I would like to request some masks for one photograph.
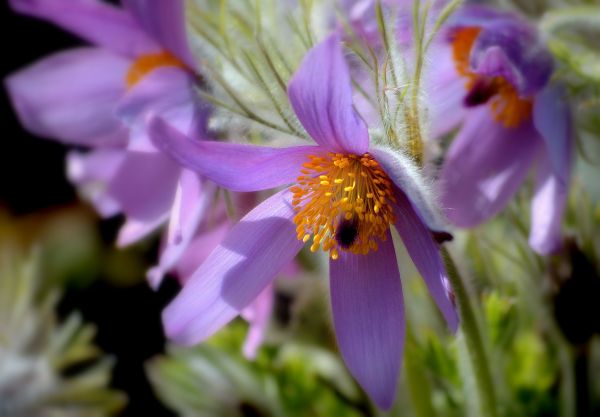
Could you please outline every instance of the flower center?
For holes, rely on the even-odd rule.
[[[456,70],[461,75],[466,78],[466,88],[468,92],[464,102],[467,107],[488,103],[494,119],[508,128],[516,128],[524,121],[530,118],[532,110],[532,100],[519,97],[518,91],[502,76],[488,77],[473,73],[470,69],[470,54],[474,43],[482,28],[476,27],[465,27],[454,31],[452,43],[453,49],[453,58]]]
[[[330,153],[326,155],[309,155],[298,179],[298,184],[292,187],[293,197],[292,203],[297,213],[294,218],[299,239],[307,242],[312,236],[313,242],[310,248],[314,253],[320,248],[329,253],[332,259],[338,259],[340,249],[356,254],[366,254],[371,250],[378,250],[378,241],[385,241],[387,229],[395,220],[392,204],[396,202],[393,192],[392,182],[374,158],[368,153],[362,155]]]
[[[147,54],[142,55],[137,58],[130,67],[126,75],[126,84],[128,89],[133,87],[142,79],[152,71],[160,67],[171,66],[177,67],[185,69],[185,65],[174,56],[165,50],[157,53]]]

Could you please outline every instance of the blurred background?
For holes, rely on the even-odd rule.
[[[160,321],[160,312],[177,290],[175,280],[168,280],[158,292],[151,291],[145,280],[145,272],[156,258],[158,236],[130,249],[118,250],[113,246],[122,218],[100,221],[93,208],[80,200],[65,174],[65,157],[69,148],[59,143],[30,135],[20,126],[4,89],[0,95],[0,113],[5,139],[0,158],[0,245],[4,251],[11,251],[14,263],[34,258],[42,280],[39,297],[53,287],[62,288],[62,295],[56,306],[57,321],[62,321],[77,310],[85,322],[93,323],[96,330],[93,343],[102,351],[116,359],[109,386],[127,394],[127,404],[122,416],[154,415],[159,416],[174,416],[156,398],[145,375],[143,366],[146,360],[164,351],[165,342]],[[2,79],[12,72],[61,49],[83,45],[82,41],[46,22],[16,14],[10,10],[6,1],[0,4],[1,27],[10,35],[4,42],[10,58],[0,61]]]

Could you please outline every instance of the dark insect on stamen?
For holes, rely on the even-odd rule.
[[[474,84],[467,94],[464,99],[464,105],[468,107],[474,107],[485,103],[493,96],[498,92],[498,88],[496,83],[493,78],[485,77],[481,77],[476,80]]]
[[[347,249],[351,247],[355,242],[358,235],[358,219],[355,217],[349,220],[343,218],[338,225],[335,235],[335,239],[342,248]]]

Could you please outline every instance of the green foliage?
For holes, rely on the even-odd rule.
[[[35,416],[51,416],[96,417],[115,415],[124,405],[126,400],[124,395],[108,388],[113,362],[112,358],[104,357],[92,343],[95,333],[94,326],[84,324],[80,315],[73,313],[62,323],[58,323],[54,311],[59,293],[48,288],[40,277],[35,259],[22,260],[15,249],[4,241],[0,251],[0,415],[8,417]]]
[[[362,416],[360,409],[366,407],[364,399],[345,370],[338,356],[331,352],[316,346],[288,343],[277,348],[263,348],[255,361],[251,362],[241,357],[240,349],[244,328],[239,322],[222,331],[208,343],[191,349],[170,348],[168,356],[153,359],[147,366],[148,374],[159,397],[181,416],[222,416],[241,417],[253,415],[262,416],[328,416],[333,415]]]

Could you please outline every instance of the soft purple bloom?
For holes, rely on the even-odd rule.
[[[149,2],[145,0],[125,0],[123,9],[98,0],[11,0],[10,4],[16,11],[47,20],[79,36],[94,45],[59,52],[41,60],[9,76],[5,82],[17,114],[24,126],[34,134],[67,143],[92,148],[87,153],[73,152],[68,157],[68,175],[105,217],[123,212],[127,220],[119,235],[117,244],[126,246],[150,233],[172,216],[171,228],[184,229],[201,216],[201,181],[193,174],[184,170],[156,149],[148,139],[146,120],[151,114],[160,114],[170,124],[185,134],[205,136],[208,109],[194,92],[196,64],[187,43],[183,0],[172,0],[165,2]],[[180,210],[190,210],[184,216]]]
[[[152,138],[155,144],[184,165],[224,187],[237,191],[253,191],[272,188],[292,183],[291,187],[278,192],[251,210],[228,234],[195,272],[178,296],[163,314],[166,333],[179,343],[194,344],[206,339],[249,306],[271,283],[276,275],[293,259],[312,234],[313,238],[311,250],[323,249],[330,252],[330,274],[333,317],[340,350],[352,374],[380,407],[389,408],[393,402],[402,355],[405,327],[402,290],[395,252],[389,229],[393,222],[451,329],[457,328],[457,315],[447,293],[444,281],[446,274],[432,231],[441,229],[438,213],[417,170],[407,158],[397,152],[375,146],[370,140],[367,126],[353,109],[350,77],[338,36],[331,36],[310,50],[288,86],[289,99],[299,120],[317,145],[276,148],[192,140],[158,119],[151,122]],[[363,215],[335,211],[335,206],[347,203]],[[310,217],[311,204],[321,211],[322,216]],[[377,235],[362,228],[381,226]],[[329,177],[333,173],[344,175],[346,179]],[[381,199],[373,200],[373,194],[382,192]],[[324,193],[330,185],[333,195]],[[325,164],[330,171],[319,171]],[[349,200],[336,199],[346,194]],[[356,184],[349,185],[354,174]],[[331,227],[327,232],[319,224]]]
[[[443,55],[436,71],[441,78],[431,85],[434,107],[432,114],[434,132],[438,135],[447,133],[462,123],[446,157],[440,176],[442,191],[442,202],[447,216],[452,223],[460,227],[473,227],[491,218],[505,207],[534,167],[536,172],[534,197],[532,203],[530,245],[539,254],[549,254],[561,248],[560,224],[566,201],[571,168],[573,137],[570,109],[560,86],[551,81],[553,66],[552,57],[534,28],[517,15],[479,6],[468,6],[459,12],[447,32],[447,53]]]

